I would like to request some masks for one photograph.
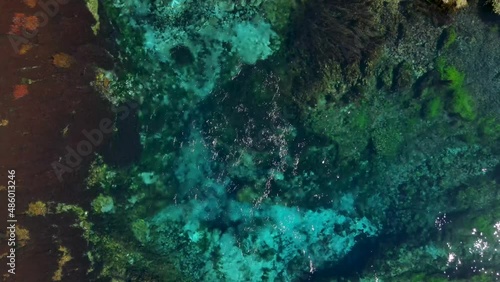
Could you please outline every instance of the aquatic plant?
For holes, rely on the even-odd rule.
[[[131,229],[135,238],[140,242],[142,243],[146,243],[149,241],[150,237],[149,224],[143,219],[138,219],[131,223]]]
[[[496,118],[492,117],[487,117],[489,118],[483,118],[479,123],[479,133],[480,133],[482,137],[495,140],[496,139],[500,138],[500,124],[498,120]]]
[[[404,3],[405,7],[405,12],[412,17],[419,16],[423,15],[427,17],[432,21],[434,25],[439,26],[450,24],[453,20],[452,16],[454,12],[453,6],[444,4],[442,0],[417,0],[415,1],[408,1]]]
[[[459,71],[456,67],[448,65],[443,57],[439,57],[437,60],[437,69],[440,75],[441,79],[449,83],[449,87],[451,91],[451,95],[450,100],[447,106],[447,110],[451,113],[456,114],[465,120],[469,121],[474,120],[477,115],[475,107],[475,103],[473,99],[468,92],[465,87],[465,74]]]
[[[39,201],[31,203],[28,205],[28,209],[25,213],[29,216],[44,216],[46,215],[48,211],[46,203]]]
[[[444,109],[444,103],[441,97],[437,96],[439,97],[435,97],[429,101],[427,103],[424,109],[424,115],[426,118],[433,119],[440,115]]]
[[[373,54],[381,43],[381,28],[376,22],[376,17],[373,8],[375,1],[369,0],[370,1],[357,0],[353,1],[337,0],[333,1],[319,0],[313,0],[307,2],[303,10],[296,23],[292,45],[300,51],[317,70],[325,70],[329,64],[338,63],[345,67],[357,63]]]
[[[470,121],[475,119],[477,115],[475,108],[475,103],[471,96],[463,89],[459,89],[454,92],[451,102],[450,112],[457,114],[462,118]]]
[[[464,84],[465,79],[465,75],[456,68],[457,67],[444,65],[439,65],[438,68],[442,79],[450,82],[450,85],[453,90],[457,90],[462,88]]]
[[[488,0],[488,1],[492,6],[494,14],[495,13],[500,15],[500,0]]]
[[[114,182],[116,178],[116,172],[110,168],[108,164],[104,163],[102,156],[98,155],[92,162],[90,166],[88,175],[86,179],[86,183],[88,188],[99,188],[105,191],[109,191],[114,186]]]
[[[279,38],[264,13],[257,4],[246,5],[242,3],[195,2],[191,1],[174,2],[167,4],[162,1],[148,2],[150,1],[105,1],[105,9],[116,22],[120,29],[128,34],[131,38],[121,37],[121,44],[126,52],[133,56],[140,56],[141,60],[136,60],[138,65],[149,73],[154,72],[159,72],[158,81],[149,83],[155,86],[167,81],[174,88],[183,90],[200,98],[205,98],[210,94],[220,79],[238,72],[242,64],[253,64],[260,60],[266,59],[279,48]],[[239,13],[232,13],[237,9]],[[272,10],[279,9],[275,6]]]
[[[411,64],[405,61],[403,61],[394,68],[394,75],[392,83],[392,90],[395,91],[402,91],[408,88],[412,85],[414,77],[414,73]]]
[[[114,206],[114,201],[112,197],[103,195],[104,194],[100,194],[98,197],[93,200],[91,205],[92,205],[93,210],[97,213],[110,213],[114,212],[115,207]]]
[[[271,24],[277,33],[281,36],[283,33],[288,32],[288,26],[290,22],[290,18],[294,10],[298,8],[303,4],[298,1],[282,0],[273,0],[271,1],[262,1],[262,8],[265,14],[265,18],[269,20]]]
[[[481,215],[474,219],[474,220],[472,224],[472,229],[476,229],[479,232],[488,237],[493,236],[496,230],[495,225],[496,221],[494,220],[499,218],[495,218],[496,215],[494,211],[493,210],[492,214],[488,213],[484,215]]]
[[[443,32],[441,45],[443,49],[447,49],[457,40],[458,36],[458,35],[455,28],[454,27],[450,27],[450,28],[444,30]]]
[[[70,252],[68,248],[64,246],[59,246],[58,251],[60,252],[60,256],[58,260],[58,267],[54,274],[53,273],[52,280],[55,281],[61,281],[63,277],[63,269],[65,265],[73,259]]]
[[[496,164],[486,148],[470,148],[454,136],[441,137],[438,133],[448,130],[441,126],[429,127],[451,119],[442,114],[446,110],[466,119],[470,116],[471,104],[462,94],[466,92],[464,73],[444,61],[435,79],[442,87],[429,87],[429,93],[410,98],[408,93],[418,72],[413,61],[400,52],[397,61],[389,61],[391,66],[382,79],[386,86],[374,91],[368,86],[345,92],[352,97],[336,100],[331,93],[321,96],[317,103],[305,105],[295,117],[286,116],[298,134],[284,132],[279,126],[266,128],[268,123],[279,124],[285,91],[281,86],[291,80],[286,75],[277,74],[283,84],[275,84],[267,73],[290,70],[260,61],[277,52],[274,22],[284,29],[286,15],[263,17],[259,8],[275,1],[218,1],[215,9],[211,1],[113,1],[133,45],[124,44],[124,54],[137,54],[136,59],[144,71],[126,82],[132,86],[136,80],[148,85],[132,94],[140,98],[140,143],[144,149],[137,164],[129,164],[132,168],[92,166],[88,184],[107,189],[101,193],[109,195],[113,183],[120,188],[120,195],[114,195],[116,213],[98,214],[107,223],[118,225],[110,234],[96,232],[93,239],[100,248],[94,254],[102,255],[106,265],[103,272],[108,277],[124,277],[132,281],[143,274],[154,277],[158,270],[145,265],[147,253],[153,253],[158,265],[167,265],[185,276],[178,281],[294,281],[317,269],[336,267],[342,260],[358,260],[350,251],[380,231],[395,237],[404,232],[405,240],[415,245],[429,238],[434,230],[435,214],[450,210],[442,203],[443,194],[449,195]],[[308,73],[306,79],[322,79],[322,73],[335,68],[347,76],[376,50],[378,32],[374,12],[358,2],[310,0],[306,7],[299,7],[300,21],[292,34],[304,32],[301,39],[309,42],[291,42],[304,47],[297,52],[305,65],[312,62],[313,70],[308,66],[294,71]],[[424,267],[443,273],[436,264],[437,258],[446,261],[446,249],[428,246],[419,251],[426,259]],[[426,269],[406,270],[403,281],[410,281],[408,272],[417,273],[415,281],[432,280],[427,273],[417,276]],[[414,266],[422,261],[412,254],[401,258],[401,266]],[[124,170],[129,178],[115,177],[107,172]],[[324,76],[331,84],[343,82],[340,76]],[[248,77],[249,68],[264,75]],[[107,89],[110,83],[104,75],[99,79]],[[224,72],[232,74],[232,82],[224,81]],[[434,122],[417,120],[418,113]],[[151,84],[165,91],[150,92]],[[388,271],[399,271],[399,265],[387,267]],[[98,213],[103,213],[103,205],[95,204]],[[472,122],[452,131],[473,126]],[[240,68],[243,64],[257,64],[256,66]],[[98,227],[110,233],[108,226]],[[267,142],[264,146],[255,145],[257,142]],[[274,131],[260,135],[254,132]],[[363,18],[365,12],[374,17]]]
[[[451,7],[451,8],[456,10],[461,9],[467,6],[468,5],[467,0],[439,0],[441,1],[443,5]]]
[[[91,241],[94,253],[98,256],[93,259],[99,259],[100,264],[93,275],[103,278],[108,278],[119,276],[127,277],[131,280],[134,276],[134,269],[142,267],[143,270],[148,270],[148,264],[151,265],[151,261],[147,259],[144,255],[136,251],[134,244],[119,238],[112,237],[107,235],[96,234]],[[141,280],[135,280],[138,281],[149,281],[147,279],[161,271],[161,268],[149,266],[151,269],[145,273]],[[157,276],[157,279],[149,280],[150,281],[159,281]],[[160,281],[171,281],[169,280],[164,280],[160,279]],[[165,261],[165,267],[167,264]]]
[[[30,231],[28,229],[18,225],[16,228],[16,238],[18,245],[18,247],[22,248],[22,247],[26,246],[31,239],[30,235]]]
[[[470,281],[473,282],[485,282],[496,281],[496,277],[492,274],[490,274],[478,273],[470,278]]]
[[[303,275],[309,268],[309,263],[313,263],[315,268],[321,268],[325,263],[336,261],[346,255],[360,239],[360,235],[369,237],[377,235],[377,228],[366,218],[351,218],[331,209],[314,211],[310,210],[300,211],[295,208],[277,205],[261,206],[258,213],[252,213],[252,205],[230,201],[226,206],[227,211],[213,215],[207,212],[207,201],[193,200],[185,205],[165,208],[150,221],[155,231],[152,235],[154,243],[157,247],[156,251],[163,255],[167,255],[176,250],[182,252],[183,261],[177,262],[177,268],[193,280],[201,279],[211,281],[215,279],[227,281],[269,281],[286,280]],[[217,222],[221,217],[226,221],[236,225],[227,229],[203,228]],[[261,226],[248,229],[254,221],[262,222]],[[180,250],[176,247],[181,241],[186,247]],[[224,200],[219,198],[220,202],[214,201],[214,205],[220,205]]]
[[[95,35],[99,30],[100,26],[99,9],[99,4],[97,0],[85,0],[87,8],[94,18],[96,23],[92,26],[92,29]]]
[[[411,278],[410,276],[410,281],[413,282],[417,282],[424,281],[424,279],[425,279],[427,275],[424,273],[418,273],[414,274]]]
[[[237,192],[236,198],[239,202],[246,203],[253,203],[257,200],[258,200],[261,194],[258,190],[253,187],[246,186],[241,189]]]
[[[455,12],[468,6],[468,4],[467,0],[423,0],[422,2],[428,3],[426,4],[430,6],[431,6],[444,12]]]
[[[337,145],[340,158],[351,159],[358,159],[369,143],[369,131],[371,123],[371,119],[369,109],[364,106],[359,106],[351,105],[344,108],[337,108],[330,105],[328,106],[318,106],[308,111],[305,121],[308,126],[308,130],[317,135],[326,137],[331,142]],[[332,154],[331,158],[335,157]]]

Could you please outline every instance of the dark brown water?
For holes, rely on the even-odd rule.
[[[74,147],[82,138],[82,130],[96,128],[100,119],[109,115],[106,104],[94,92],[89,83],[94,79],[93,65],[97,61],[106,65],[104,52],[95,45],[97,40],[91,29],[94,19],[85,6],[84,1],[70,1],[66,4],[58,4],[59,10],[49,17],[46,25],[38,27],[38,35],[28,40],[32,47],[24,54],[16,54],[8,36],[14,15],[19,12],[28,16],[45,11],[39,5],[31,8],[21,1],[0,0],[0,119],[9,121],[7,125],[0,127],[0,185],[7,186],[7,170],[16,169],[16,210],[18,225],[29,230],[31,238],[24,247],[17,249],[16,273],[15,277],[3,277],[4,281],[51,281],[56,270],[61,253],[57,251],[60,246],[68,247],[72,259],[63,268],[63,281],[84,281],[89,261],[84,257],[86,245],[79,229],[70,227],[76,220],[70,216],[49,214],[44,217],[30,217],[22,215],[30,202],[40,201],[57,203],[61,202],[73,204],[86,200],[83,181],[91,157],[84,158],[79,169],[71,173],[64,174],[63,183],[58,180],[51,166],[52,162],[56,161],[66,153],[65,146]],[[7,195],[5,191],[0,191],[0,223],[1,233],[0,256],[6,252],[7,244],[4,237],[4,233],[7,216]],[[59,53],[69,54],[73,59],[69,68],[54,66],[53,56]],[[14,93],[15,85],[27,85],[28,94],[15,100]],[[6,258],[1,258],[0,269],[2,274],[6,273]]]

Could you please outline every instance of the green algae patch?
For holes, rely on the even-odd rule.
[[[449,48],[455,43],[458,37],[458,35],[456,29],[453,27],[451,27],[444,30],[442,35],[438,44],[438,48],[441,48],[445,50]]]
[[[99,8],[99,4],[98,0],[85,0],[87,8],[94,18],[96,22],[92,27],[92,29],[95,35],[97,35],[98,32],[100,27]]]
[[[440,73],[443,80],[450,81],[450,87],[454,90],[462,89],[465,81],[465,74],[461,72],[456,68],[452,66],[445,66]]]
[[[443,113],[444,109],[444,103],[442,98],[438,96],[439,97],[434,97],[434,98],[427,102],[424,108],[424,117],[430,119],[434,119],[441,115]]]
[[[488,117],[490,118],[484,118],[479,122],[479,126],[478,130],[480,135],[485,138],[490,139],[496,140],[496,139],[500,138],[500,123],[497,118],[492,117]]]
[[[437,69],[440,75],[440,79],[449,83],[449,100],[445,109],[450,113],[455,114],[467,121],[473,121],[477,116],[476,106],[474,100],[465,87],[465,74],[457,69],[456,67],[448,65],[446,61],[443,57],[439,57],[436,63]]]
[[[471,121],[475,119],[477,115],[474,101],[470,95],[462,88],[461,88],[454,91],[449,110],[450,112],[458,115],[465,120]]]

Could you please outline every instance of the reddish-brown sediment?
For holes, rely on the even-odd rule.
[[[69,226],[75,223],[73,216],[51,214],[31,218],[22,214],[30,202],[41,201],[46,202],[78,204],[88,208],[88,200],[84,191],[84,179],[91,156],[84,157],[79,170],[63,175],[63,183],[58,180],[51,165],[66,154],[66,145],[76,149],[78,142],[85,139],[81,130],[98,128],[100,119],[111,116],[106,104],[89,85],[94,78],[93,67],[96,63],[104,67],[110,67],[109,60],[97,46],[91,27],[94,22],[92,15],[87,11],[84,2],[75,0],[59,5],[60,10],[53,17],[49,17],[47,25],[37,25],[38,34],[17,54],[9,41],[14,16],[21,13],[32,17],[36,12],[43,11],[40,6],[28,7],[37,1],[0,0],[0,122],[0,175],[0,186],[7,186],[7,170],[16,169],[16,217],[18,224],[29,230],[31,238],[26,245],[16,251],[16,275],[7,277],[6,257],[0,259],[0,281],[51,281],[57,267],[60,253],[57,248],[61,245],[69,248],[73,259],[64,266],[62,281],[84,281],[89,263],[85,256],[86,246],[79,229]],[[5,238],[5,228],[7,217],[7,194],[5,190],[0,192],[0,257],[8,250]],[[70,66],[62,68],[54,65],[53,55],[61,53],[68,54],[73,59]],[[30,22],[30,28],[36,27]]]

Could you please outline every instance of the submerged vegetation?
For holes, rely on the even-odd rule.
[[[272,1],[188,1],[104,0],[102,9],[110,22],[101,21],[100,30],[116,29],[120,65],[115,71],[98,75],[95,84],[117,108],[130,100],[138,103],[126,121],[118,124],[112,146],[94,160],[86,182],[93,199],[87,207],[62,206],[58,209],[75,213],[93,250],[89,253],[93,278],[144,281],[323,281],[334,279],[400,281],[488,281],[499,267],[496,252],[500,230],[497,190],[500,170],[498,110],[500,82],[497,77],[500,37],[477,17],[477,5],[471,1],[441,1],[340,0]],[[46,215],[40,204],[32,205],[30,215]],[[117,154],[132,156],[113,159]]]
[[[456,69],[454,66],[447,65],[445,59],[440,57],[437,61],[437,68],[439,72],[441,79],[449,83],[449,90],[450,88],[448,108],[449,112],[459,115],[462,118],[466,120],[474,120],[477,114],[476,114],[474,101],[468,92],[465,85],[465,74]]]
[[[366,1],[362,0],[352,1],[339,0],[335,1],[311,0],[306,3],[294,21],[295,26],[289,39],[292,43],[292,47],[304,57],[299,58],[307,61],[312,71],[326,71],[330,67],[337,64],[346,69],[354,65],[370,59],[382,42],[383,34],[383,28],[380,24],[375,6],[377,1]]]

